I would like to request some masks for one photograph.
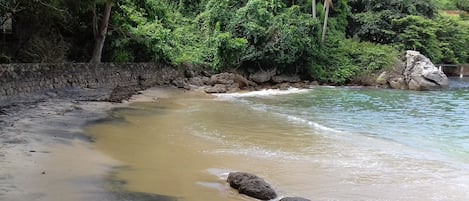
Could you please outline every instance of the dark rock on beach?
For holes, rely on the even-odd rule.
[[[270,185],[261,178],[253,174],[241,172],[231,172],[228,177],[227,182],[229,182],[231,187],[238,189],[239,194],[244,194],[251,197],[262,200],[268,200],[273,199],[277,197],[277,195]]]

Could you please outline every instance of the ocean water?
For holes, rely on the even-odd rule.
[[[451,80],[451,89],[447,91],[423,92],[347,87],[316,87],[306,90],[293,89],[285,91],[268,90],[255,92],[219,95],[215,97],[181,95],[150,102],[133,104],[129,109],[116,111],[113,116],[120,121],[107,121],[88,127],[87,131],[96,141],[97,148],[127,165],[115,172],[114,177],[125,182],[124,189],[128,191],[150,193],[177,197],[181,200],[251,200],[239,195],[224,182],[229,171],[247,171],[260,175],[273,185],[280,196],[299,196],[315,200],[469,200],[469,83],[465,80]]]

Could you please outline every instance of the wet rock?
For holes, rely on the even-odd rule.
[[[205,84],[203,79],[200,77],[191,77],[188,82],[189,84],[197,86],[203,86]]]
[[[408,88],[408,87],[404,79],[405,78],[399,77],[394,77],[389,80],[389,84],[391,87],[391,88],[395,89],[399,89],[404,90]]]
[[[272,87],[278,89],[283,90],[287,90],[291,88],[292,88],[292,84],[288,82],[284,82],[286,83],[280,83],[276,85],[275,85]]]
[[[211,82],[214,84],[233,84],[235,79],[235,75],[232,73],[219,73],[221,74],[216,74],[211,76]]]
[[[212,85],[213,84],[210,78],[211,77],[203,77],[201,78],[205,85]]]
[[[180,77],[172,81],[172,84],[179,88],[184,88],[187,84],[186,85],[186,80],[184,78]]]
[[[254,73],[249,76],[249,79],[253,81],[253,82],[260,83],[264,83],[270,81],[272,78],[276,73],[276,69],[275,68],[270,70],[265,71],[261,71],[263,70]]]
[[[270,185],[261,178],[253,174],[241,172],[231,172],[228,177],[227,182],[229,182],[230,186],[238,190],[239,194],[244,194],[251,197],[262,200],[268,200],[276,198],[277,196],[276,192],[272,189]]]
[[[382,72],[377,78],[375,82],[377,83],[375,84],[382,85],[386,85],[387,83],[387,79],[389,76],[388,77],[388,72],[384,71],[386,72]]]
[[[296,88],[302,89],[306,89],[310,87],[310,83],[308,82],[296,82],[298,83],[293,83],[293,87]]]
[[[232,93],[240,91],[240,87],[238,83],[233,83],[235,84],[227,85],[227,91],[230,93]]]
[[[311,200],[299,197],[285,197],[279,200],[280,201],[309,201]]]
[[[252,86],[257,86],[257,84],[256,83],[251,81],[247,79],[241,75],[237,74],[235,74],[234,81],[238,84],[240,88],[244,88]]]
[[[259,177],[253,174],[241,172],[230,172],[227,181],[230,185],[232,187],[236,189],[238,189],[243,181],[249,180],[251,179],[255,179],[259,178]]]
[[[216,84],[213,86],[209,86],[205,87],[204,91],[207,93],[226,93],[228,90],[227,86],[223,84]]]
[[[184,76],[188,78],[192,78],[192,77],[196,76],[196,72],[193,70],[186,69],[184,72]]]
[[[272,77],[272,81],[275,83],[279,83],[286,82],[293,83],[300,82],[301,80],[299,76],[297,75],[286,75],[282,74],[284,75],[280,75],[274,76]]]

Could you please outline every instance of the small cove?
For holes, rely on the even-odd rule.
[[[469,149],[467,145],[469,112],[469,95],[464,87],[442,92],[418,92],[357,88],[333,87],[317,87],[310,90],[285,92],[271,91],[223,95],[216,97],[173,91],[169,96],[146,102],[133,103],[127,108],[113,111],[110,119],[87,126],[86,131],[95,141],[97,149],[125,164],[114,172],[113,178],[122,182],[125,191],[173,196],[183,200],[250,200],[231,190],[224,180],[228,171],[247,171],[260,175],[273,185],[281,196],[301,196],[316,200],[466,200],[469,196],[466,191],[469,187]]]

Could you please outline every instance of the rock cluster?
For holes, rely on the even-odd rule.
[[[207,93],[218,93],[235,92],[244,89],[257,90],[266,88],[287,89],[291,87],[300,88],[306,88],[311,84],[308,82],[302,82],[298,75],[288,75],[284,74],[276,75],[276,69],[269,71],[260,71],[252,73],[246,77],[236,73],[224,73],[216,74],[205,71],[196,72],[198,71],[185,70],[184,77],[180,77],[172,81],[172,84],[180,88],[191,89],[201,89]]]
[[[416,51],[410,51],[410,50],[406,52],[406,61],[398,64],[394,69],[390,71],[384,72],[377,78],[376,83],[379,85],[383,85],[395,89],[423,90],[440,90],[448,88],[448,79],[446,75],[431,62],[428,58]]]
[[[244,172],[230,172],[227,181],[231,187],[237,189],[240,194],[244,194],[251,197],[262,200],[270,200],[276,198],[277,194],[273,188],[263,179],[253,174]],[[310,201],[304,198],[298,197],[285,197],[279,200],[282,201]]]

